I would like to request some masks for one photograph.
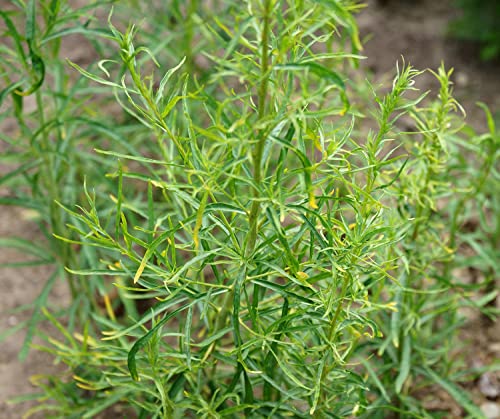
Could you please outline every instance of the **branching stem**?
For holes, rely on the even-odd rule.
[[[250,226],[245,254],[246,258],[250,257],[254,250],[256,242],[257,236],[258,217],[260,209],[260,204],[259,197],[260,193],[258,187],[262,180],[262,161],[264,146],[266,138],[266,130],[262,127],[257,134],[258,141],[252,155],[254,168],[254,180],[255,186],[253,192],[253,200],[249,216],[249,222]],[[258,120],[261,122],[266,113],[267,103],[266,101],[268,89],[269,75],[269,49],[268,45],[269,41],[270,19],[271,5],[272,0],[266,0],[264,4],[263,17],[263,26],[261,44],[261,78],[258,93]]]

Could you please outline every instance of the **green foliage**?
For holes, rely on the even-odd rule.
[[[487,109],[489,133],[479,136],[463,125],[461,108],[451,94],[450,72],[441,67],[434,74],[441,87],[438,95],[419,93],[414,84],[421,72],[400,62],[388,92],[350,80],[361,50],[353,14],[360,6],[351,1],[215,1],[211,5],[193,0],[187,3],[172,1],[160,9],[142,4],[119,5],[109,19],[109,31],[76,26],[55,33],[83,32],[97,38],[102,61],[87,68],[38,52],[46,67],[82,75],[76,82],[64,81],[69,95],[63,109],[56,107],[62,90],[43,82],[34,94],[56,100],[26,116],[17,106],[18,87],[6,88],[21,128],[26,117],[32,118],[25,138],[36,139],[40,130],[42,149],[7,139],[24,153],[19,166],[2,180],[11,185],[28,184],[41,193],[16,197],[11,203],[38,208],[53,250],[51,257],[21,241],[18,248],[58,264],[60,276],[64,266],[74,289],[74,303],[60,314],[47,310],[45,303],[53,278],[37,301],[31,332],[42,314],[55,328],[42,348],[67,365],[67,376],[37,378],[43,393],[35,410],[56,417],[92,417],[111,408],[124,408],[131,417],[388,417],[391,411],[402,417],[430,417],[418,395],[438,384],[473,416],[479,412],[456,381],[459,354],[452,351],[462,322],[458,308],[473,305],[492,317],[497,314],[485,305],[497,295],[493,290],[480,299],[472,298],[495,282],[500,225],[493,215],[498,211],[498,132]],[[110,91],[126,113],[114,125],[103,115],[92,115],[89,94],[106,107]],[[142,7],[147,20],[140,28],[132,24],[121,30],[121,17]],[[469,266],[481,272],[483,284],[462,283],[455,270]],[[453,257],[465,245],[475,250],[473,258]],[[59,150],[57,131],[65,126],[63,141],[74,141]],[[463,224],[479,219],[478,228],[463,232]],[[36,160],[44,175],[30,178]],[[37,43],[58,38],[49,31]],[[73,170],[70,184],[61,173]]]
[[[455,0],[456,5],[461,11],[461,16],[453,22],[450,27],[451,33],[458,38],[471,41],[475,41],[481,44],[481,58],[484,60],[490,60],[500,56],[500,32],[498,28],[498,24],[500,17],[500,3],[495,0]]]
[[[44,319],[40,310],[46,303],[47,297],[56,279],[62,278],[68,282],[73,298],[89,308],[94,298],[93,287],[64,271],[64,267],[89,266],[95,263],[91,252],[77,252],[76,248],[54,239],[54,235],[69,236],[70,232],[66,226],[68,215],[58,206],[58,202],[74,205],[84,197],[81,186],[83,177],[98,178],[103,177],[107,163],[92,152],[91,144],[103,143],[108,139],[118,142],[122,140],[119,130],[109,130],[109,121],[101,122],[87,105],[88,100],[95,92],[84,77],[75,77],[71,70],[60,57],[65,46],[64,38],[77,34],[87,37],[81,42],[88,42],[89,54],[103,53],[104,48],[94,42],[95,36],[101,36],[104,32],[98,28],[90,29],[89,25],[96,19],[91,14],[107,2],[96,2],[79,9],[73,9],[65,1],[14,2],[0,12],[5,31],[2,35],[0,73],[3,82],[0,94],[0,104],[6,111],[1,113],[0,120],[5,128],[0,135],[4,147],[0,158],[3,165],[11,169],[0,178],[0,183],[10,189],[0,199],[0,204],[20,207],[19,214],[36,222],[44,236],[43,243],[31,243],[21,239],[1,240],[0,246],[12,248],[27,256],[26,261],[16,265],[27,266],[36,264],[53,265],[55,272],[38,297],[20,358],[26,356],[39,321]],[[78,315],[86,316],[85,310]]]

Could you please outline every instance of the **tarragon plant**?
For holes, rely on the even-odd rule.
[[[100,292],[100,299],[74,333],[68,333],[63,321],[47,310],[45,314],[62,334],[60,339],[48,338],[48,350],[69,367],[67,378],[41,382],[47,400],[34,410],[46,409],[57,417],[92,417],[110,408],[131,417],[389,417],[426,417],[430,415],[416,395],[420,389],[440,384],[471,415],[481,414],[451,377],[454,369],[448,353],[460,321],[457,310],[466,300],[464,287],[453,279],[454,256],[468,198],[481,192],[493,168],[499,140],[490,117],[491,133],[483,142],[491,145],[478,189],[471,189],[477,172],[469,173],[462,186],[453,184],[452,167],[460,143],[461,109],[451,94],[450,72],[441,67],[435,74],[441,88],[436,96],[419,93],[414,84],[420,72],[403,62],[398,65],[392,88],[384,94],[363,82],[372,95],[367,104],[349,75],[356,71],[361,47],[353,14],[360,6],[351,0],[291,1],[265,0],[197,2],[169,2],[163,27],[154,19],[121,31],[111,15],[109,38],[119,51],[119,58],[104,58],[92,71],[70,62],[85,78],[110,90],[132,120],[128,145],[96,148],[95,155],[114,166],[105,177],[115,185],[105,193],[96,175],[83,184],[86,202],[77,207],[56,201],[72,219],[62,233],[55,231],[55,238],[92,256],[85,266],[67,266],[69,273]],[[164,38],[163,49],[147,40]],[[148,35],[149,27],[164,31]],[[454,168],[465,175],[462,164]],[[404,119],[412,128],[400,126]]]

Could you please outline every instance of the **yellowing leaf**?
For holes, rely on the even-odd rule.
[[[311,192],[309,196],[309,206],[314,209],[318,209],[319,208],[316,202],[316,199],[313,193]]]
[[[134,284],[137,283],[138,280],[142,274],[146,266],[149,255],[147,253],[142,260],[140,265],[134,277],[134,281],[133,279]]]
[[[306,273],[302,271],[298,272],[297,273],[297,278],[301,280],[305,280],[304,281],[309,278],[309,275]]]

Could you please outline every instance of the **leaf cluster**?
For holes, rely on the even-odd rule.
[[[487,305],[497,294],[492,288],[497,270],[498,223],[493,215],[498,211],[498,132],[487,108],[489,132],[480,136],[463,125],[462,109],[452,96],[450,73],[442,66],[434,74],[441,88],[437,95],[418,92],[415,83],[421,73],[403,62],[398,65],[391,89],[383,93],[367,83],[356,85],[349,76],[356,68],[361,48],[353,14],[360,6],[353,1],[214,1],[211,5],[193,0],[187,3],[172,0],[161,15],[154,4],[145,25],[120,27],[121,7],[108,19],[109,31],[84,28],[103,37],[107,58],[88,68],[71,62],[81,77],[65,104],[79,108],[76,99],[90,92],[111,93],[126,114],[116,125],[76,113],[62,119],[58,106],[37,109],[42,139],[23,151],[28,159],[38,155],[43,182],[32,181],[43,193],[16,200],[41,207],[50,243],[73,256],[53,259],[74,287],[74,301],[68,312],[49,312],[44,303],[56,276],[50,280],[36,304],[31,336],[42,313],[55,329],[51,336],[38,332],[47,343],[43,348],[68,366],[68,377],[38,379],[43,395],[37,408],[57,417],[92,417],[113,407],[139,417],[387,417],[390,411],[403,417],[430,417],[417,394],[439,384],[472,416],[482,414],[458,384],[454,346],[463,320],[458,309],[472,305],[492,317],[497,313]],[[466,266],[479,270],[484,284],[464,283],[455,273]],[[9,183],[35,166],[21,166],[3,179]],[[474,256],[467,259],[453,257],[464,245],[474,249]],[[55,96],[54,87],[44,83],[38,91],[40,98]],[[39,248],[19,241],[16,246],[47,258]],[[66,183],[60,174],[70,166],[74,172],[73,183]],[[65,152],[79,164],[58,167]],[[471,232],[464,231],[463,224],[478,219],[480,224]],[[462,156],[465,149],[478,160],[474,165]],[[55,56],[48,63],[68,70]],[[362,88],[371,96],[360,102]],[[131,4],[138,13],[147,6]]]

